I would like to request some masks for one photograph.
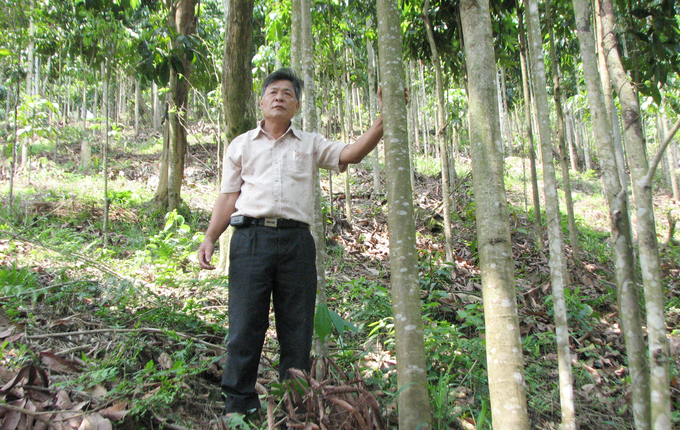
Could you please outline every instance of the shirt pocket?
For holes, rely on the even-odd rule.
[[[312,168],[312,158],[311,154],[297,151],[290,151],[288,154],[288,168],[295,172],[302,173],[306,173],[311,172]]]

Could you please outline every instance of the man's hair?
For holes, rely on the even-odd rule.
[[[302,90],[304,86],[304,82],[300,79],[292,69],[288,68],[282,68],[267,76],[263,82],[261,93],[261,96],[263,96],[268,86],[273,83],[280,80],[286,80],[290,81],[293,85],[295,93],[297,100],[300,100]]]

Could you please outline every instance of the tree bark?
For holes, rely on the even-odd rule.
[[[499,430],[528,430],[530,426],[527,410],[522,350],[516,301],[508,208],[503,179],[504,165],[495,76],[495,62],[488,0],[462,0],[460,10],[464,39],[468,82],[469,122],[478,243],[482,279],[489,389],[491,402],[493,428]]]
[[[446,123],[445,104],[441,63],[435,42],[431,23],[429,17],[429,10],[430,0],[425,0],[423,7],[422,14],[427,34],[427,38],[429,43],[433,65],[435,70],[435,74],[437,98],[438,124],[437,137],[439,145],[442,177],[442,207],[444,228],[445,244],[445,255],[447,263],[453,263],[454,259],[453,251],[451,223],[451,204],[449,171],[449,161],[446,140]]]
[[[538,5],[536,0],[527,1],[528,35],[536,107],[541,145],[544,185],[544,192],[549,241],[551,282],[555,320],[555,325],[558,359],[562,424],[563,430],[576,430],[576,425],[568,323],[565,295],[564,291],[569,282],[569,278],[563,240],[551,140],[550,122],[546,88],[547,84],[544,60],[542,49],[542,41]]]
[[[397,367],[399,422],[399,430],[430,429],[431,416],[428,397],[427,374],[418,282],[418,269],[412,191],[409,174],[409,154],[406,129],[407,115],[404,97],[404,71],[402,61],[402,48],[400,16],[397,0],[377,0],[377,7],[380,68],[383,90],[384,141],[386,148],[386,175],[388,207],[388,221],[390,236],[390,259]]]
[[[650,430],[649,379],[649,371],[642,328],[642,319],[638,289],[636,284],[635,269],[628,205],[628,196],[620,181],[613,135],[598,69],[595,48],[595,38],[593,34],[591,20],[592,12],[589,0],[573,0],[577,29],[595,139],[602,170],[602,180],[609,207],[611,237],[613,245],[621,331],[625,340],[631,379],[632,403],[636,430]]]
[[[670,430],[671,424],[669,349],[664,314],[665,297],[663,288],[655,222],[651,178],[640,120],[640,108],[633,84],[628,77],[619,55],[616,37],[616,20],[612,0],[602,0],[601,5],[602,10],[603,42],[606,54],[606,62],[612,84],[616,89],[621,104],[624,134],[631,173],[637,213],[637,230],[639,253],[647,315],[648,343],[650,362],[651,422],[653,430]]]

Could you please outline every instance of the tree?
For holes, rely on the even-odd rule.
[[[590,3],[586,0],[573,0],[576,19],[576,26],[580,43],[581,55],[596,143],[602,171],[602,179],[609,210],[614,257],[621,329],[625,341],[631,378],[632,406],[637,430],[646,430],[650,428],[649,382],[648,366],[643,335],[641,328],[641,311],[638,291],[635,282],[635,268],[628,205],[628,195],[620,180],[612,130],[601,83],[595,49],[595,38],[592,31]]]
[[[551,1],[545,0],[545,12],[549,35],[549,50],[552,68],[553,90],[556,125],[556,135],[559,151],[559,158],[562,176],[562,186],[564,190],[570,240],[574,261],[580,261],[580,247],[578,241],[578,232],[575,221],[569,165],[569,156],[566,147],[566,131],[565,118],[563,106],[563,91],[559,67],[559,61],[555,44],[555,37],[553,29],[553,22],[551,8]]]
[[[482,279],[486,342],[486,352],[493,424],[493,429],[522,430],[529,429],[524,381],[524,367],[517,309],[507,200],[503,180],[504,171],[503,151],[500,145],[500,126],[495,78],[495,61],[488,0],[463,0],[460,6],[465,48],[468,83],[469,119],[477,232]]]
[[[606,62],[612,84],[616,90],[621,104],[624,134],[627,150],[637,211],[637,231],[640,263],[647,314],[646,318],[648,333],[648,355],[650,360],[651,428],[655,430],[666,430],[671,428],[671,415],[669,350],[664,313],[665,300],[661,274],[661,264],[659,256],[652,195],[652,178],[656,166],[648,164],[644,138],[642,132],[639,102],[634,86],[623,67],[616,39],[616,19],[612,0],[602,0],[603,43],[606,54]]]
[[[401,49],[402,43],[398,4],[393,0],[378,0],[377,4],[380,69],[383,91],[384,140],[386,148],[386,173],[392,290],[392,304],[394,319],[399,395],[398,399],[399,415],[399,428],[403,430],[430,429],[431,417],[428,398],[427,375],[418,282],[418,271],[416,247],[415,225],[409,167],[409,155],[406,126],[407,114],[404,102],[404,74]]]
[[[446,261],[452,264],[453,260],[451,221],[450,195],[449,160],[448,154],[446,134],[447,122],[445,115],[443,80],[441,63],[435,42],[431,24],[428,16],[430,1],[425,0],[422,13],[432,56],[432,61],[435,69],[438,123],[437,137],[439,145],[442,176],[442,205],[444,228]]]
[[[547,100],[545,63],[543,58],[538,5],[536,0],[529,0],[527,4],[528,36],[536,108],[541,146],[547,226],[549,239],[551,283],[552,290],[559,372],[562,425],[564,430],[575,430],[576,426],[570,346],[566,302],[564,291],[569,282],[569,277],[561,228],[561,218],[559,207],[551,138],[549,111]]]
[[[528,146],[528,152],[530,164],[530,177],[532,189],[532,196],[534,215],[534,235],[536,239],[537,249],[543,250],[544,246],[543,241],[543,231],[541,219],[540,199],[536,163],[536,156],[531,111],[532,101],[530,89],[530,82],[527,66],[527,52],[526,33],[524,29],[522,9],[518,10],[520,49],[520,56],[524,105],[525,139]]]
[[[172,43],[173,59],[170,71],[170,84],[171,104],[169,112],[170,130],[170,144],[168,202],[168,211],[179,209],[181,199],[181,190],[184,174],[184,165],[187,147],[187,107],[188,103],[189,83],[193,57],[192,41],[189,37],[194,31],[196,27],[195,7],[198,0],[168,0],[168,23],[170,27],[177,36],[173,38]]]
[[[222,63],[222,96],[224,108],[226,137],[224,141],[229,142],[239,135],[253,128],[256,122],[255,107],[253,91],[252,60],[254,54],[253,39],[253,0],[229,0],[226,16],[226,27],[224,51],[224,58],[229,60]],[[228,272],[228,252],[231,235],[231,228],[220,237],[220,259],[218,267],[222,273]]]

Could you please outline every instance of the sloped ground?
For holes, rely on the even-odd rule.
[[[75,162],[76,147],[45,155],[51,169],[36,173],[18,172],[14,189],[21,198],[14,214],[3,211],[0,233],[0,340],[0,393],[7,404],[0,407],[4,429],[74,428],[79,429],[208,428],[221,411],[219,382],[226,327],[226,282],[212,274],[199,273],[191,259],[198,242],[196,232],[204,231],[215,194],[214,145],[194,145],[188,161],[185,198],[190,210],[166,229],[162,220],[124,191],[150,196],[154,188],[155,156],[114,153],[110,178],[114,194],[106,251],[101,251],[102,205],[87,193],[63,189],[62,181],[70,180],[59,167]],[[361,415],[366,428],[396,428],[393,345],[389,335],[389,264],[385,198],[373,195],[371,172],[360,166],[354,172],[352,225],[341,217],[344,199],[335,183],[334,215],[328,226],[327,286],[330,307],[358,327],[331,341],[332,363],[325,363],[326,372],[313,376],[321,385],[298,400],[339,398],[349,405],[331,412],[330,417]],[[481,282],[476,260],[473,201],[469,175],[460,178],[454,192],[455,263],[444,265],[438,178],[416,175],[416,209],[422,297],[433,381],[432,397],[437,428],[489,427],[488,398],[485,394]],[[632,429],[624,348],[618,327],[612,269],[605,257],[588,249],[576,265],[569,254],[573,292],[569,297],[577,411],[582,429]],[[526,214],[521,211],[522,194],[511,189],[513,240],[519,309],[525,343],[526,380],[533,429],[553,429],[559,426],[559,403],[547,255],[536,246]],[[273,330],[266,345],[259,379],[270,400],[270,417],[260,416],[256,428],[283,428],[285,418],[301,411],[283,400],[276,382],[277,356]],[[680,283],[679,261],[667,256],[664,267],[670,303],[675,303]],[[680,311],[670,308],[668,320],[671,330],[680,322]],[[83,187],[102,187],[91,175],[77,179]],[[364,402],[359,391],[336,394],[347,386],[359,386],[369,395]],[[588,240],[607,242],[606,231],[588,233]],[[680,402],[680,388],[673,378],[674,409]],[[379,405],[381,420],[366,406],[369,400]],[[673,337],[674,366],[677,370],[677,337]],[[334,410],[328,406],[316,410],[317,415]],[[665,255],[677,255],[670,244]],[[231,423],[231,428],[246,428],[245,424]],[[666,199],[659,206],[672,208]]]

